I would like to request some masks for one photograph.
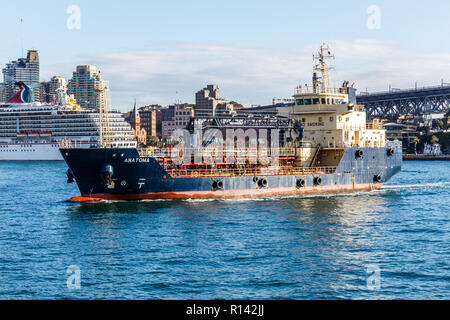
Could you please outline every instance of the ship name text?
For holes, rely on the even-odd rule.
[[[126,158],[124,161],[124,163],[148,163],[150,162],[150,158]]]

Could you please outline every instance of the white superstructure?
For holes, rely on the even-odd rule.
[[[98,146],[100,132],[99,128],[100,114],[98,110],[83,109],[70,106],[59,106],[36,103],[9,103],[0,105],[0,160],[63,160],[59,150],[60,141],[69,142],[75,146],[81,146],[86,148]],[[136,147],[136,141],[130,126],[124,119],[119,111],[111,111],[106,114],[108,125],[108,132],[104,133],[113,146],[120,148]]]
[[[291,106],[277,108],[280,115],[301,121],[303,129],[303,140],[311,143],[312,147],[333,148],[361,147],[372,148],[383,148],[386,144],[386,133],[379,122],[374,122],[370,124],[366,122],[366,113],[363,106],[354,104],[349,101],[349,93],[348,80],[339,88],[330,87],[329,67],[324,60],[334,58],[329,49],[325,44],[320,47],[319,53],[314,56],[314,60],[318,60],[318,64],[314,65],[313,82],[312,87],[297,86],[294,96],[295,103]],[[321,73],[319,77],[317,71]]]

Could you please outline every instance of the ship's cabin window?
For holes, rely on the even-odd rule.
[[[334,119],[332,115],[330,118],[330,122],[333,122]]]
[[[312,102],[313,100],[313,104],[319,104],[319,98],[313,98]]]
[[[322,120],[322,117],[319,117],[318,120],[318,122],[322,122],[323,118]]]
[[[297,99],[296,101],[297,105],[303,105],[304,104],[303,99]]]
[[[326,104],[326,99],[325,98],[321,98],[321,104]]]
[[[311,105],[312,103],[311,99],[304,99],[304,104],[307,105]]]

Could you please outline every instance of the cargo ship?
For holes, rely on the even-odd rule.
[[[366,114],[363,106],[356,105],[352,98],[354,91],[347,81],[339,88],[330,87],[327,59],[333,58],[327,46],[323,45],[314,57],[315,63],[311,87],[299,86],[295,89],[294,104],[278,107],[276,116],[239,115],[217,116],[207,119],[192,119],[190,128],[174,133],[172,146],[160,149],[117,148],[110,145],[106,136],[102,144],[95,148],[84,149],[61,144],[60,151],[69,168],[67,172],[69,182],[76,182],[81,194],[70,199],[77,202],[111,200],[247,198],[281,196],[298,196],[314,193],[332,193],[376,190],[381,187],[402,169],[402,147],[400,142],[387,142],[384,129],[378,123],[366,123]]]

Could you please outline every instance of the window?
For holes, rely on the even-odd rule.
[[[311,105],[311,99],[304,99],[304,104],[307,105]]]
[[[302,118],[302,123],[306,123],[306,118]]]
[[[319,104],[319,98],[314,98],[313,100],[313,104]]]
[[[319,117],[318,120],[318,122],[322,122],[322,117]]]
[[[297,99],[296,101],[297,105],[303,105],[304,103],[303,104],[303,99]]]
[[[321,104],[326,104],[326,99],[324,98],[321,99]]]
[[[333,122],[334,119],[332,115],[330,118],[330,122]]]

